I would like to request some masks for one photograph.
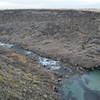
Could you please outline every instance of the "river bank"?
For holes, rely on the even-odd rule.
[[[58,84],[54,75],[53,72],[51,72],[42,67],[42,65],[38,63],[37,62],[35,58],[30,58],[26,55],[21,54],[16,51],[11,49],[11,45],[6,44],[5,47],[3,42],[1,46],[0,44],[0,99],[3,100],[9,100],[7,99],[14,100],[26,100],[24,99],[31,100],[60,100],[60,96],[59,95],[55,89],[57,84]]]

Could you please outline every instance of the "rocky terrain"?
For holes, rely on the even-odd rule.
[[[3,42],[15,43],[15,44],[23,46],[26,48],[36,52],[44,56],[50,57],[59,60],[69,63],[75,66],[90,68],[91,67],[98,67],[100,64],[100,55],[99,57],[100,51],[100,13],[95,11],[66,10],[4,10],[0,11],[0,40]]]
[[[56,84],[54,75],[50,72],[46,70],[38,64],[36,62],[34,59],[31,59],[26,56],[19,54],[10,50],[6,48],[0,47],[0,100],[59,100],[59,97],[57,93],[55,92],[54,91],[54,87]]]
[[[37,54],[63,62],[72,66],[73,67],[79,67],[88,69],[98,67],[100,66],[100,12],[98,11],[92,10],[94,11],[86,10],[88,11],[80,10],[33,10],[29,9],[31,10],[1,10],[0,13],[0,42],[9,43],[14,44],[37,53]],[[29,57],[16,52],[8,48],[0,46],[0,100],[60,100],[60,98],[55,87],[58,84],[56,80],[57,76],[58,73],[45,69],[41,64],[36,63],[36,60]],[[57,80],[60,81],[62,80]]]

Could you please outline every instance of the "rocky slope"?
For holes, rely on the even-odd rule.
[[[0,100],[59,100],[59,97],[57,93],[55,92],[54,91],[54,87],[56,84],[54,76],[51,72],[46,70],[38,64],[36,62],[34,59],[30,59],[29,57],[19,54],[6,48],[0,47]]]
[[[44,56],[52,57],[52,58],[64,61],[65,62],[72,64],[73,66],[86,67],[86,68],[97,67],[100,65],[100,16],[100,12],[93,11],[67,10],[6,10],[2,11],[0,11],[0,40],[3,42],[15,43],[29,49],[39,53]]]

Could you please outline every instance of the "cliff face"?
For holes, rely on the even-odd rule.
[[[59,59],[65,62],[82,67],[90,68],[91,67],[98,67],[100,64],[100,14],[99,12],[91,11],[69,10],[6,10],[4,11],[0,11],[0,39],[2,42],[6,42],[20,44],[20,45],[39,53],[44,56],[48,56],[55,59]]]

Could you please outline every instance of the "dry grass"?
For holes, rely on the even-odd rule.
[[[27,63],[27,57],[23,55],[15,53],[15,52],[11,53],[10,52],[9,56],[16,57],[17,58],[19,62],[24,63],[24,64]]]
[[[5,48],[0,48],[0,100],[59,100],[57,93],[54,92],[53,88],[56,84],[55,79],[52,73],[43,68],[38,64],[34,63],[33,59],[31,59],[26,56],[10,51],[5,50]]]

